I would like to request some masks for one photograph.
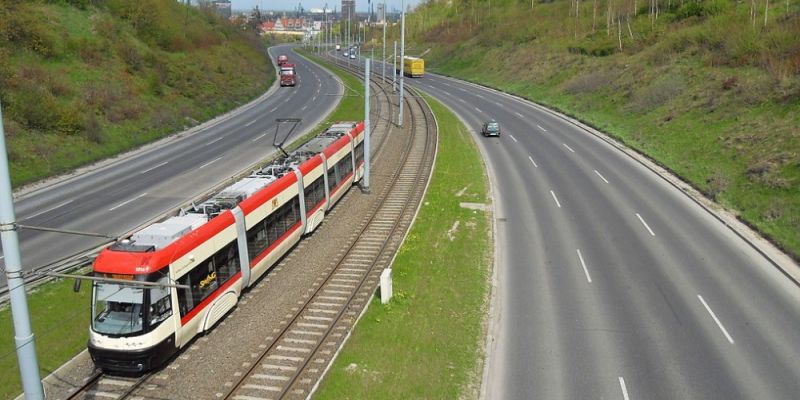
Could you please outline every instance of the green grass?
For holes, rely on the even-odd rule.
[[[461,208],[460,202],[487,203],[487,180],[479,153],[468,131],[447,108],[428,98],[438,120],[440,131],[439,151],[431,183],[418,216],[393,265],[393,282],[394,296],[389,304],[383,306],[376,296],[314,396],[318,399],[442,399],[477,398],[481,378],[483,326],[487,313],[491,251],[490,216],[484,213]],[[447,233],[457,222],[457,227],[450,238]]]
[[[88,340],[90,285],[85,285],[79,293],[72,292],[72,280],[60,280],[53,283],[41,286],[28,295],[28,303],[41,377],[43,378],[84,349]],[[10,308],[6,304],[0,311],[0,337],[4,338],[0,343],[0,399],[14,398],[22,390],[17,362]]]
[[[703,0],[683,7],[680,2],[663,2],[658,20],[650,20],[646,7],[630,18],[630,32],[623,13],[622,47],[620,51],[615,24],[606,35],[607,1],[599,0],[596,30],[592,31],[592,2],[582,2],[578,24],[568,2],[539,2],[529,3],[498,0],[490,4],[455,0],[450,7],[437,2],[425,3],[407,17],[407,38],[414,49],[432,49],[425,57],[427,69],[496,88],[536,101],[592,125],[657,161],[730,210],[796,258],[800,259],[800,109],[800,16],[800,2],[770,3],[769,25],[763,26],[763,4],[754,27],[749,18],[749,4],[720,0]]]

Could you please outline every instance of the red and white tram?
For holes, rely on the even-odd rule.
[[[150,225],[103,250],[96,259],[93,268],[94,276],[110,278],[93,283],[91,324],[88,348],[94,363],[103,370],[121,372],[143,372],[159,366],[200,333],[210,329],[235,306],[243,290],[255,282],[306,234],[314,230],[322,221],[325,214],[363,174],[363,123],[337,123],[292,153],[254,172],[205,201],[161,222]],[[162,285],[144,286],[135,282],[154,282]]]

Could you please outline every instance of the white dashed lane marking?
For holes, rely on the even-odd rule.
[[[561,207],[560,203],[556,195],[552,189],[550,192],[558,208],[562,208]]]
[[[147,195],[147,193],[145,192],[133,198],[123,202],[109,209],[109,211],[113,211],[130,203],[134,201]]]

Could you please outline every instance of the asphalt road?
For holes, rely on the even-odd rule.
[[[128,232],[141,224],[189,201],[241,170],[276,151],[272,145],[276,129],[275,118],[303,118],[302,124],[293,132],[293,138],[302,135],[315,126],[335,107],[343,90],[339,81],[328,72],[298,56],[288,47],[270,48],[270,57],[274,60],[278,54],[288,54],[298,71],[298,84],[294,87],[278,87],[273,93],[227,119],[191,134],[185,134],[160,146],[154,146],[94,170],[19,197],[15,203],[16,216],[20,224],[103,234],[117,236]],[[23,270],[27,271],[44,266],[82,250],[97,246],[106,240],[99,238],[52,233],[22,229],[19,233]],[[287,124],[281,124],[280,137],[288,133]],[[4,275],[0,280],[0,287],[6,284]]]
[[[426,91],[451,108],[474,131],[489,168],[493,186],[497,231],[496,263],[498,283],[486,391],[490,399],[798,399],[800,388],[800,289],[780,271],[680,191],[614,147],[570,123],[507,95],[430,73],[421,79],[406,78],[406,82]],[[500,138],[484,138],[478,133],[482,122],[492,117],[501,123],[504,132]]]

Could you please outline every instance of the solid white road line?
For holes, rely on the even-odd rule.
[[[149,172],[160,167],[165,165],[168,164],[168,161],[166,161],[159,164],[145,170],[140,172],[140,174],[144,174]]]
[[[256,120],[252,120],[254,121],[251,121],[245,124],[246,127],[248,127],[252,125],[258,121]]]
[[[559,209],[560,208],[561,208],[560,202],[558,200],[554,192],[551,190],[550,192],[555,202]]]
[[[620,385],[623,395],[623,399],[625,400],[629,400],[629,397],[625,382],[623,378],[624,377],[619,377],[619,381]]]
[[[251,142],[255,142],[267,135],[267,133],[265,133],[251,140]]]
[[[534,167],[538,168],[538,166],[534,160],[533,160],[531,156],[529,156],[529,159],[534,166]]]
[[[641,222],[651,235],[651,236],[655,236],[654,232],[652,230],[641,216],[640,214],[636,213],[636,215]]]
[[[589,274],[588,269],[582,256],[580,249],[577,249],[577,253],[579,257],[579,259],[585,273],[588,283],[592,283],[592,281]]]
[[[223,157],[221,156],[215,159],[200,166],[198,169],[201,169],[221,159]]]
[[[606,183],[609,183],[609,181],[601,174],[596,170],[593,171]]]
[[[140,195],[121,203],[109,209],[109,211],[113,211],[116,209],[126,205],[138,199],[147,195],[146,191],[145,193],[140,194]]]
[[[512,138],[510,139],[512,139],[516,142],[518,142],[516,138],[512,135],[510,135],[508,136]]]
[[[217,142],[223,139],[224,139],[225,136],[221,136],[216,139],[212,141],[205,144],[205,146],[208,146]]]
[[[697,296],[706,309],[712,317],[727,339],[731,344],[734,344],[734,341],[730,335],[715,314],[705,301],[702,296],[698,294]]]
[[[564,147],[566,147],[570,152],[575,153],[575,151],[566,144],[564,143],[562,143]]]
[[[537,124],[537,127],[544,132],[546,132],[548,131],[541,126]]]
[[[69,200],[64,202],[45,210],[39,212],[24,218],[21,220],[25,220],[30,219],[49,212],[73,202],[73,200]]]

